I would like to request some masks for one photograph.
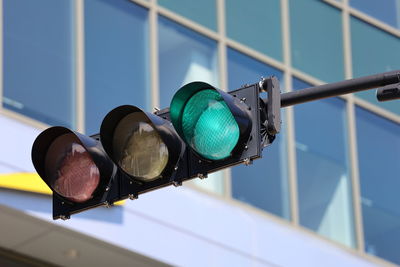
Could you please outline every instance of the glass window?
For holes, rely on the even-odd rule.
[[[185,84],[194,81],[201,81],[209,83],[214,86],[218,87],[217,47],[216,42],[167,19],[167,18],[160,16],[158,25],[159,35],[159,52],[160,100],[161,108],[168,107],[173,96],[178,89]],[[194,183],[206,190],[222,194],[224,190],[223,176],[221,171],[207,176],[210,178],[203,180],[195,179]]]
[[[350,0],[349,2],[351,6],[373,17],[394,27],[400,28],[400,0],[378,0],[380,1],[372,0]]]
[[[396,37],[373,26],[353,17],[351,19],[352,49],[353,73],[355,77],[370,75],[387,71],[400,69],[400,38]],[[400,101],[377,102],[375,90],[370,90],[355,94],[359,97],[388,110],[395,113],[400,114]]]
[[[344,79],[343,45],[342,36],[342,21],[341,12],[337,9],[321,1],[313,0],[304,1],[294,0],[289,0],[291,21],[290,20],[291,33],[291,41],[292,63],[295,68],[312,75],[317,78],[327,82],[339,81]]]
[[[168,107],[173,96],[178,89],[185,84],[194,81],[204,81],[218,87],[217,49],[217,44],[216,42],[201,35],[165,18],[161,16],[159,18],[159,64],[160,86],[160,103],[162,108]]]
[[[67,0],[58,1],[50,0],[39,0],[35,1],[23,0],[3,0],[4,26],[4,48],[3,52],[4,60],[4,93],[3,103],[5,108],[15,111],[51,125],[61,125],[69,127],[74,127],[74,60],[74,54],[73,1]]]
[[[241,165],[232,168],[232,194],[234,198],[250,204],[284,218],[290,219],[289,194],[287,177],[285,132],[284,128],[271,145],[263,150],[263,158],[254,161],[253,165],[249,166]],[[282,81],[282,72],[242,54],[232,49],[228,49],[228,80],[230,90],[236,89],[247,83],[250,84],[255,83],[260,80],[261,75],[265,77],[275,75]]]
[[[237,89],[241,87],[246,84],[252,84],[260,81],[261,77],[268,77],[274,75],[279,79],[281,88],[283,90],[283,72],[263,63],[241,53],[233,49],[229,48],[227,49],[228,63],[228,86],[229,90]]]
[[[115,107],[126,104],[134,105],[148,110],[150,100],[148,56],[148,24],[147,20],[148,14],[147,10],[129,1],[123,0],[110,1],[106,0],[87,0],[85,4],[85,70],[86,94],[85,98],[86,106],[85,114],[86,118],[86,132],[89,134],[98,133],[101,122],[105,115]]]
[[[356,108],[356,118],[358,153],[363,221],[365,248],[366,252],[384,258],[397,264],[400,264],[400,256],[398,248],[400,247],[400,197],[399,193],[400,183],[400,166],[399,162],[400,156],[400,125],[380,117],[372,113],[361,108]]]
[[[294,108],[295,114],[295,129],[297,164],[299,209],[300,224],[328,238],[351,247],[355,247],[351,185],[348,162],[345,101],[338,98],[332,98],[299,105]],[[295,90],[311,86],[295,78],[292,83]]]
[[[193,0],[178,1],[174,0],[158,0],[158,4],[169,9],[198,23],[202,25],[207,27],[212,30],[217,31],[216,6],[216,0],[203,0],[199,1]]]
[[[281,61],[283,60],[282,51],[281,15],[279,0],[271,0],[267,1],[261,0],[254,0],[250,2],[241,0],[225,0],[226,12],[226,28],[227,36],[232,39],[244,44],[252,48],[276,59]]]

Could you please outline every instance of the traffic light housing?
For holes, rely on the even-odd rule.
[[[63,127],[56,126],[47,129],[40,134],[36,139],[32,148],[32,161],[35,168],[40,176],[53,192],[53,219],[68,219],[70,215],[96,206],[105,205],[112,203],[118,199],[118,184],[114,178],[117,168],[110,160],[103,150],[100,142],[94,138],[86,136]]]
[[[195,153],[206,160],[213,161],[223,160],[230,157],[235,157],[242,149],[243,144],[248,140],[252,124],[250,106],[245,105],[244,100],[239,100],[238,98],[221,91],[206,83],[202,82],[192,82],[182,87],[173,97],[170,107],[170,114],[172,123],[182,139]]]
[[[188,155],[189,177],[206,177],[209,173],[241,163],[250,164],[252,160],[261,157],[260,115],[260,109],[259,88],[258,84],[248,86],[226,93],[215,88],[207,83],[199,82],[192,82],[179,89],[172,99],[170,107],[170,119],[179,135],[187,146]]]
[[[137,107],[128,105],[124,105],[116,108],[108,113],[101,124],[100,135],[100,139],[103,145],[105,151],[113,162],[117,167],[121,177],[124,177],[123,182],[124,186],[121,189],[121,199],[125,198],[129,196],[136,198],[138,194],[167,185],[174,183],[177,174],[178,162],[182,161],[185,145],[179,137],[169,121],[163,117],[144,111]]]
[[[73,214],[102,205],[109,206],[116,201],[128,198],[134,199],[143,193],[173,184],[178,187],[184,181],[198,177],[205,178],[210,173],[239,164],[249,165],[252,161],[261,157],[262,149],[272,143],[280,129],[280,94],[278,80],[273,76],[252,85],[248,85],[230,92],[224,92],[204,82],[192,82],[179,89],[172,99],[170,107],[153,113],[146,112],[135,106],[126,105],[115,108],[106,115],[101,125],[99,134],[89,137],[72,131],[63,127],[51,127],[40,134],[34,142],[32,150],[32,161],[39,175],[53,191],[53,219],[67,219]],[[267,94],[267,99],[261,99],[260,94],[264,90]]]
[[[177,136],[175,131],[168,121],[151,113],[145,112],[134,106],[125,105],[116,108],[107,114],[102,123],[100,133],[101,141],[106,152],[115,164],[117,164],[128,177],[134,181],[139,183],[144,182],[150,182],[172,176],[177,163],[181,156],[184,144]]]

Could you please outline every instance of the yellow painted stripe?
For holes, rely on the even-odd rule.
[[[0,174],[0,187],[32,192],[51,195],[52,193],[51,189],[47,185],[40,177],[37,173],[14,173],[12,174]]]
[[[37,193],[49,195],[53,195],[51,190],[38,174],[34,173],[13,173],[11,174],[0,174],[0,187]],[[124,200],[115,203],[115,205],[121,205],[126,201]]]

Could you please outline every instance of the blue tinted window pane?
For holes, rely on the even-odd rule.
[[[261,0],[254,0],[250,2],[241,0],[225,0],[226,12],[226,26],[227,36],[250,47],[276,59],[282,61],[282,44],[281,21],[280,0],[271,0],[267,1]]]
[[[294,67],[317,78],[327,82],[338,81],[344,79],[342,28],[342,23],[341,12],[337,9],[321,1],[313,0],[302,1],[296,0],[290,0],[290,11],[291,19],[290,23],[291,31],[291,36],[292,62]]]
[[[169,107],[170,103],[176,91],[183,85],[193,81],[202,81],[218,87],[217,45],[216,42],[184,27],[159,15],[158,33],[159,45],[159,70],[160,104],[162,108]],[[210,175],[208,179],[202,180],[196,179],[192,182],[208,191],[211,191],[219,194],[223,194],[224,190],[223,176],[221,171]]]
[[[159,19],[159,64],[160,86],[160,103],[162,108],[169,106],[175,92],[183,85],[193,81],[200,81],[207,82],[218,87],[217,46],[216,42],[186,28],[165,18],[160,16]]]
[[[353,73],[355,77],[356,77],[400,69],[400,38],[396,37],[376,28],[371,25],[353,17],[351,19],[352,49]],[[400,101],[377,102],[374,89],[369,91],[357,93],[358,96],[370,102],[395,113],[400,114]]]
[[[328,238],[349,246],[355,246],[351,189],[351,183],[348,164],[347,149],[345,103],[342,99],[333,98],[295,106],[295,113],[296,145],[300,224]],[[294,78],[293,85],[295,89],[305,88],[311,86]]]
[[[232,195],[234,198],[284,218],[290,219],[289,192],[287,176],[285,135],[283,130],[277,137],[273,144],[263,150],[263,158],[255,160],[253,164],[249,166],[241,165],[233,167],[231,172],[232,182]]]
[[[234,49],[228,48],[227,52],[228,58],[228,86],[229,90],[237,89],[241,87],[245,84],[252,84],[258,82],[262,77],[266,77],[274,75],[279,79],[282,85],[283,80],[283,76],[282,72],[272,67],[254,59],[241,53]]]
[[[394,27],[400,28],[400,1],[396,0],[350,0],[349,2],[351,6],[390,25]]]
[[[232,194],[234,198],[250,204],[279,216],[289,219],[290,217],[289,197],[287,179],[286,153],[285,134],[283,129],[272,145],[264,149],[262,159],[255,160],[253,165],[247,167],[243,165],[233,167],[231,172],[232,176]],[[229,86],[230,90],[235,89],[246,83],[254,83],[258,81],[261,76],[268,77],[266,76],[275,75],[282,81],[282,72],[242,54],[232,49],[228,49],[228,68]]]
[[[216,7],[216,0],[203,0],[199,1],[195,0],[186,0],[182,1],[170,0],[158,0],[158,4],[171,10],[194,21],[215,31],[217,30]]]
[[[74,127],[74,114],[73,110],[74,94],[74,56],[73,49],[74,45],[73,18],[73,1],[67,0],[56,1],[52,0],[39,0],[35,1],[23,0],[3,0],[4,22],[4,106],[7,108],[52,125],[62,125],[70,127]]]
[[[110,1],[106,0],[87,0],[85,4],[85,54],[86,94],[85,98],[86,104],[86,132],[90,134],[98,132],[102,120],[107,113],[117,106],[127,104],[134,105],[148,110],[149,94],[148,40],[148,24],[147,20],[148,14],[147,10],[129,1],[123,0]]]
[[[393,262],[400,265],[400,256],[398,248],[400,247],[400,196],[399,192],[400,184],[400,125],[382,118],[361,108],[356,108],[356,115],[357,139],[362,206],[363,222],[365,245],[365,249],[367,253],[373,254]]]

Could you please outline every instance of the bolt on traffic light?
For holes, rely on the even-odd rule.
[[[273,141],[280,128],[280,95],[278,82],[275,76],[255,84],[246,86],[230,92],[224,92],[204,82],[192,82],[180,88],[174,96],[169,108],[152,113],[146,112],[135,106],[125,105],[115,108],[106,115],[101,125],[99,134],[89,137],[83,135],[62,127],[51,127],[39,135],[33,144],[32,153],[32,161],[39,175],[53,191],[53,218],[69,218],[71,214],[102,205],[108,206],[119,200],[128,198],[135,199],[140,194],[170,185],[181,185],[183,181],[198,177],[205,178],[209,173],[235,165],[243,163],[247,165],[261,156],[262,149]],[[262,90],[267,91],[268,97],[265,101],[258,96]]]

